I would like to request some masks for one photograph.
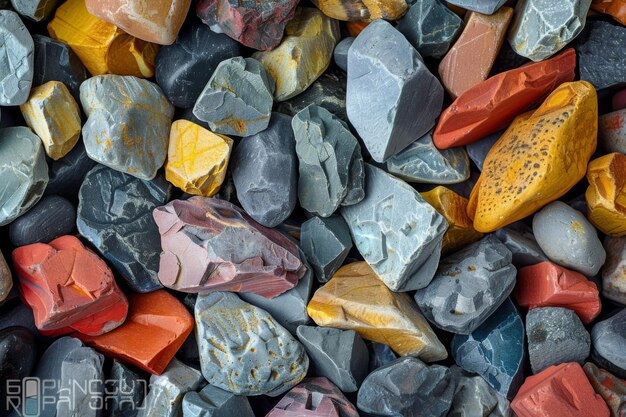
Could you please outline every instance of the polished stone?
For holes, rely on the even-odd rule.
[[[0,64],[0,106],[14,106],[24,104],[28,98],[32,84],[34,69],[34,42],[29,32],[22,22],[18,14],[10,10],[0,10],[0,35],[2,39],[0,46],[0,53],[3,58]]]
[[[104,356],[93,349],[88,347],[78,347],[67,354],[61,364],[60,383],[58,387],[61,399],[57,404],[56,417],[70,417],[74,416],[89,417],[99,417],[101,412],[96,405],[104,403],[104,382],[105,376],[103,370]]]
[[[626,306],[626,237],[618,238],[606,237],[604,241],[604,247],[607,254],[606,261],[602,268],[602,295],[611,300]]]
[[[449,0],[448,3],[461,7],[461,8],[480,13],[490,15],[494,13],[504,5],[508,0]]]
[[[623,53],[623,46],[626,42],[626,27],[599,20],[590,20],[576,41],[576,49],[578,56],[578,68],[580,72],[580,79],[588,81],[598,90],[623,83],[626,70],[626,57]]]
[[[9,239],[14,246],[18,247],[40,242],[46,243],[60,236],[71,234],[74,230],[76,226],[76,209],[72,203],[63,197],[57,196],[45,196],[30,210],[24,215],[12,222],[9,226]]]
[[[585,199],[587,207],[587,216],[590,222],[601,232],[610,236],[617,237],[626,236],[626,207],[623,202],[626,198],[626,155],[619,153],[611,153],[590,161],[587,170],[587,178],[589,186],[585,194]]]
[[[626,376],[626,356],[623,354],[626,349],[626,309],[621,309],[614,315],[602,321],[596,323],[593,327],[591,332],[593,351],[594,356],[601,360],[611,367],[604,366],[604,364],[599,364],[622,378]]]
[[[353,245],[349,229],[343,218],[336,216],[332,216],[327,218],[313,217],[302,224],[301,231],[300,245],[305,254],[307,259],[312,265],[316,277],[318,281],[323,283],[328,281],[344,262]]]
[[[97,163],[88,156],[83,143],[80,140],[69,153],[64,157],[57,161],[53,161],[49,167],[49,179],[48,184],[45,189],[44,195],[61,195],[68,198],[73,198],[78,192],[86,175]]]
[[[626,415],[626,381],[620,379],[603,369],[599,368],[591,362],[584,364],[583,369],[586,375],[594,389],[606,402],[611,412],[611,417],[621,417]]]
[[[11,271],[1,251],[0,252],[0,307],[4,301],[8,299],[10,293],[13,286],[12,276]]]
[[[348,51],[355,39],[354,37],[346,37],[339,42],[335,47],[333,54],[333,58],[336,65],[341,69],[347,73],[347,61]]]
[[[11,3],[16,12],[25,17],[36,22],[40,22],[48,19],[58,4],[59,0],[11,0]]]
[[[496,231],[495,234],[508,248],[513,254],[512,262],[517,268],[536,264],[549,260],[536,241],[531,227],[521,222],[517,222]]]
[[[246,396],[235,395],[218,387],[207,385],[200,392],[191,391],[186,393],[183,398],[182,407],[182,417],[255,417],[254,413]]]
[[[447,417],[512,417],[512,413],[510,409],[509,401],[493,390],[482,377],[467,373],[457,366],[452,366],[450,369],[452,376],[457,382],[456,390],[453,399],[451,407]]]

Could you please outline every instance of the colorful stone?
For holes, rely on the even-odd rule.
[[[360,0],[356,1],[334,0],[313,0],[312,2],[326,15],[334,19],[345,21],[353,21],[357,22],[366,21],[372,21],[377,19],[396,20],[404,15],[410,3],[404,0],[384,0],[364,1]]]
[[[626,107],[625,109],[617,110],[600,116],[598,124],[598,140],[601,147],[607,152],[613,152],[626,153]]]
[[[618,238],[606,237],[604,241],[604,245],[607,255],[606,261],[602,268],[602,295],[606,298],[626,306],[626,237]]]
[[[610,15],[619,22],[623,25],[626,25],[626,3],[622,0],[593,0],[591,5],[591,9],[596,11]]]
[[[598,229],[609,236],[617,237],[626,236],[626,155],[619,153],[611,153],[595,159],[589,163],[587,171],[587,178],[589,182],[589,187],[586,192],[585,197],[587,204],[589,221]]]
[[[13,286],[12,277],[11,271],[1,251],[0,252],[0,306],[7,299],[11,290]]]
[[[58,0],[11,0],[11,4],[15,10],[17,12],[21,15],[36,22],[40,22],[47,19],[57,6]]]
[[[591,332],[593,351],[592,359],[600,366],[622,378],[626,375],[626,356],[623,354],[626,348],[626,309],[621,309],[615,314],[604,320],[599,322],[594,325]]]
[[[30,211],[9,224],[9,239],[15,247],[23,246],[40,242],[47,243],[60,236],[74,233],[76,225],[76,208],[71,202],[61,196],[44,196]]]
[[[0,35],[3,40],[0,46],[0,53],[3,58],[0,68],[0,106],[14,106],[24,104],[28,99],[33,79],[34,63],[34,45],[33,40],[29,32],[22,22],[18,14],[10,10],[0,10]]]
[[[255,417],[255,416],[247,398],[248,397],[236,395],[211,385],[206,385],[200,392],[190,391],[183,396],[182,407],[183,417]]]
[[[332,216],[327,218],[313,217],[302,224],[301,231],[300,245],[308,261],[312,264],[317,280],[322,283],[327,282],[342,265],[353,246],[349,228],[343,219],[338,216]]]
[[[626,41],[626,28],[617,24],[596,20],[590,20],[585,28],[576,40],[576,48],[578,56],[578,67],[581,79],[590,82],[598,90],[613,86],[618,86],[623,83],[626,70],[626,57],[623,53],[623,46]],[[626,3],[624,9],[626,10]]]
[[[626,413],[626,381],[620,379],[603,369],[599,368],[591,362],[584,364],[583,369],[586,375],[597,394],[602,397],[609,407],[611,413],[611,417],[623,417]]]

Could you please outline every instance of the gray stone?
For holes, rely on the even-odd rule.
[[[20,326],[16,326],[0,330],[0,382],[0,397],[3,403],[0,407],[0,415],[6,417],[9,410],[18,405],[15,399],[15,387],[20,385],[25,377],[30,376],[37,359],[37,347],[32,332],[28,329]],[[7,397],[8,393],[13,398]],[[21,391],[16,394],[23,394]]]
[[[596,230],[582,213],[559,201],[555,201],[546,206],[533,217],[533,232],[538,244],[550,260],[567,268],[576,270],[588,276],[594,276],[599,272],[606,259],[606,253],[598,237]]]
[[[598,90],[625,82],[626,64],[626,54],[624,54],[624,46],[626,42],[626,28],[620,25],[598,20],[590,20],[576,41],[576,49],[578,61],[578,67],[581,80],[589,81]]]
[[[626,378],[626,348],[626,308],[621,310],[616,314],[595,324],[591,333],[594,359],[596,358],[601,359],[603,363],[597,363],[599,365],[623,379]]]
[[[604,245],[607,255],[606,261],[602,268],[602,295],[611,300],[626,306],[626,281],[625,277],[626,267],[626,237],[619,238],[607,236],[604,241]]]
[[[315,375],[327,378],[343,392],[356,392],[368,373],[368,369],[366,365],[369,361],[369,354],[365,343],[355,331],[321,327],[307,326],[299,326],[297,330],[298,339],[304,346],[314,368]]]
[[[343,263],[352,247],[352,241],[349,229],[343,218],[336,216],[332,216],[327,218],[313,217],[302,224],[301,229],[300,245],[308,261],[312,264],[317,280],[322,283],[327,282]]]
[[[80,234],[92,243],[100,254],[109,261],[118,273],[126,280],[133,290],[140,292],[150,292],[162,287],[158,278],[161,248],[159,231],[152,215],[152,210],[166,203],[169,199],[172,187],[161,174],[150,182],[98,165],[88,173],[80,189],[77,219],[77,226]]]
[[[452,366],[450,370],[457,383],[456,389],[452,405],[447,417],[512,417],[512,413],[508,400],[497,393],[492,389],[482,377],[473,375],[466,373],[458,366]]]
[[[34,64],[34,42],[29,32],[22,22],[18,14],[10,10],[0,10],[0,36],[2,40],[0,44],[0,55],[2,59],[0,63],[0,106],[15,106],[24,104],[28,99],[32,85]]]
[[[506,4],[507,0],[448,0],[448,3],[461,7],[467,10],[473,11],[484,14],[490,15],[495,13],[501,7]]]
[[[469,179],[463,182],[456,184],[450,184],[446,187],[465,198],[469,199],[471,193],[475,186],[480,176],[480,174],[476,172],[471,172]]]
[[[96,165],[95,161],[88,157],[83,143],[80,140],[69,153],[62,158],[52,162],[49,168],[49,181],[44,193],[44,195],[61,195],[72,199],[78,192],[87,173]]]
[[[536,62],[546,59],[558,52],[581,32],[585,25],[586,19],[592,0],[564,0],[556,2],[541,0],[518,0],[515,9],[514,18],[509,31],[509,42],[514,50],[519,54]]]
[[[371,342],[367,345],[370,353],[369,372],[371,372],[396,360],[397,356],[390,347],[384,344],[375,342]]]
[[[272,113],[271,119],[267,129],[240,142],[233,152],[230,162],[232,169],[232,175],[239,202],[246,212],[256,221],[267,227],[274,227],[286,220],[294,209],[297,201],[298,160],[295,150],[295,141],[291,124],[291,117],[280,113]]]
[[[8,265],[1,251],[0,252],[0,306],[8,298],[12,288],[13,288],[12,275]]]
[[[310,105],[296,114],[292,120],[292,126],[296,142],[296,151],[299,161],[299,171],[298,194],[300,205],[310,212],[323,217],[327,217],[333,214],[340,205],[345,206],[356,204],[364,198],[363,182],[364,176],[363,159],[361,155],[359,143],[349,130],[347,124],[322,107],[314,105]]]
[[[460,183],[468,179],[470,175],[470,166],[468,156],[464,148],[459,147],[442,150],[437,149],[433,143],[432,130],[392,157],[388,159],[386,165],[389,172],[409,182],[440,184],[449,184]]]
[[[138,416],[143,417],[179,417],[182,413],[182,404],[184,395],[189,392],[197,389],[203,381],[201,373],[195,369],[186,365],[174,358],[161,375],[152,375],[150,379],[150,390],[144,401],[142,408]]]
[[[45,157],[45,152],[41,140],[29,129],[25,127],[15,127],[11,128],[0,129],[0,178],[3,178],[0,182],[0,227],[8,224],[34,206],[40,199],[48,182],[48,168]]]
[[[210,384],[238,395],[262,395],[277,396],[287,391],[298,383],[305,377],[309,364],[309,360],[302,345],[297,341],[265,311],[242,301],[233,293],[216,292],[204,295],[199,295],[195,307],[196,330],[201,358],[202,373]]]
[[[74,231],[76,224],[76,210],[73,204],[65,198],[58,196],[46,196],[41,199],[31,210],[14,221],[9,226],[9,237],[12,244],[17,247],[40,242],[48,243],[57,237],[70,234]]]
[[[385,284],[393,291],[408,291],[426,287],[432,279],[439,263],[442,240],[448,225],[445,219],[431,206],[425,201],[417,191],[404,182],[369,164],[365,164],[366,178],[366,197],[358,204],[341,208],[341,213],[350,228],[355,244],[361,254]]]
[[[530,362],[533,373],[537,374],[551,366],[569,362],[577,362],[582,365],[589,355],[591,343],[590,336],[576,313],[572,310],[559,307],[543,307],[530,310],[526,317],[526,331],[528,342],[528,349]]]
[[[405,148],[416,139],[421,137],[431,129],[440,113],[443,100],[443,88],[435,76],[430,73],[419,54],[402,35],[386,21],[376,20],[368,25],[359,35],[348,52],[348,76],[346,101],[348,117],[376,162],[383,162]]]
[[[145,380],[127,367],[114,359],[105,384],[106,394],[106,410],[105,415],[108,417],[134,417],[138,414],[147,391],[147,385]]]
[[[367,376],[358,392],[357,403],[358,409],[370,415],[400,417],[445,417],[452,404],[456,383],[448,368],[438,365],[427,366],[417,358],[409,357],[404,357],[376,370]]]
[[[408,11],[398,22],[396,29],[401,32],[416,50],[423,56],[438,58],[442,58],[447,52],[456,38],[460,33],[463,26],[463,20],[442,3],[438,0],[421,0],[411,5]]]
[[[473,161],[480,171],[482,171],[484,161],[489,151],[502,135],[504,131],[500,131],[487,136],[487,137],[467,145],[466,146],[467,153],[470,159]]]
[[[89,157],[99,163],[142,179],[153,179],[166,158],[172,118],[174,113],[174,108],[167,100],[158,86],[149,81],[131,76],[102,75],[90,78],[81,84],[80,90],[81,102],[88,119],[82,129],[83,139]]]
[[[239,136],[250,136],[262,131],[267,128],[270,118],[273,102],[273,93],[275,89],[275,82],[258,61],[252,58],[235,57],[221,62],[216,69],[198,98],[193,110],[195,116],[209,124],[211,131],[221,134]]]
[[[185,394],[182,405],[183,411],[183,417],[255,417],[248,400],[245,396],[239,396],[208,384],[199,392],[192,391]]]
[[[431,283],[425,288],[418,290],[415,295],[415,300],[426,318],[440,328],[457,334],[470,334],[480,326],[507,298],[514,288],[516,280],[516,269],[512,264],[512,252],[492,234],[443,259]]]
[[[347,60],[348,52],[351,46],[355,39],[354,37],[346,37],[339,42],[335,47],[333,54],[334,61],[337,66],[342,70],[347,72]]]
[[[19,14],[32,20],[38,22],[48,19],[51,14],[57,6],[58,0],[10,0],[13,7]]]
[[[101,409],[96,405],[104,403],[104,377],[103,370],[104,356],[93,349],[88,347],[78,347],[67,354],[61,364],[60,391],[64,393],[57,405],[56,417],[97,417],[101,416]],[[82,390],[78,387],[90,387]]]
[[[496,231],[495,235],[512,253],[512,263],[518,268],[537,264],[549,260],[537,243],[530,227],[523,223],[517,222]]]

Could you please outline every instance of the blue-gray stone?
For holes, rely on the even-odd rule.
[[[386,21],[376,20],[368,25],[359,35],[350,48],[348,55],[348,76],[346,101],[348,117],[375,161],[382,163],[428,132],[435,124],[436,119],[440,114],[443,101],[443,89],[439,81],[427,68],[418,52],[414,49],[402,34]]]
[[[428,366],[418,359],[411,357],[404,357],[378,369],[369,374],[359,389],[357,400],[357,408],[368,415],[398,417],[445,417],[450,409],[456,386],[456,382],[448,368],[438,365]]]
[[[167,203],[172,189],[171,185],[160,175],[150,182],[98,165],[88,173],[80,189],[77,216],[77,224],[80,234],[92,243],[101,255],[107,259],[121,276],[126,280],[133,290],[140,292],[149,292],[163,287],[158,279],[161,249],[159,231],[152,215],[152,210]]]
[[[363,159],[361,153],[359,144],[348,128],[347,124],[324,108],[316,105],[310,105],[296,114],[292,120],[292,126],[296,142],[296,151],[299,161],[299,170],[298,193],[300,204],[304,209],[314,214],[324,217],[329,217],[341,206],[348,206],[360,202],[364,197],[363,183],[364,179]]]
[[[464,197],[469,199],[470,195],[476,184],[480,176],[480,174],[476,172],[471,172],[469,179],[463,182],[456,184],[451,184],[447,185],[447,188]]]
[[[504,131],[498,131],[482,139],[467,145],[466,146],[467,153],[470,159],[473,161],[480,171],[482,171],[484,161],[486,157],[490,150],[497,141],[500,138]]]
[[[327,218],[313,217],[302,224],[301,229],[300,245],[308,260],[312,266],[318,281],[323,283],[328,281],[337,270],[341,267],[352,247],[352,241],[349,228],[341,216],[332,216]]]
[[[16,12],[23,16],[28,18],[31,20],[38,22],[48,19],[56,7],[59,0],[11,0],[11,3]]]
[[[368,347],[370,354],[369,371],[371,372],[396,360],[397,356],[390,347],[384,344],[375,342],[369,342]]]
[[[422,0],[411,5],[408,11],[398,22],[396,29],[401,32],[416,50],[423,56],[438,58],[442,58],[447,52],[461,31],[463,24],[462,19],[442,3],[438,0]]]
[[[548,260],[548,259],[537,243],[530,227],[525,224],[520,222],[516,222],[496,231],[495,235],[512,253],[512,264],[519,268],[526,266],[534,265]]]
[[[40,242],[48,243],[57,237],[70,234],[74,231],[76,224],[76,210],[73,204],[65,198],[58,196],[45,196],[30,210],[9,225],[9,238],[12,244],[17,247]]]
[[[463,147],[452,148],[444,150],[437,149],[433,143],[432,130],[386,161],[387,170],[396,176],[409,182],[440,184],[451,184],[460,183],[468,179],[470,175],[470,165],[467,153]]]
[[[576,40],[576,49],[580,79],[590,82],[598,90],[626,82],[626,55],[623,48],[626,43],[626,27],[599,20],[590,20],[584,29]]]
[[[374,271],[392,291],[408,291],[426,287],[433,278],[439,262],[443,236],[448,226],[446,220],[431,206],[425,201],[417,191],[404,182],[369,164],[365,164],[366,177],[365,182],[366,188],[365,197],[360,203],[342,208],[341,213],[350,228],[355,244],[361,254]]]
[[[49,169],[49,181],[44,193],[44,195],[59,195],[72,198],[77,194],[86,174],[98,163],[88,157],[86,150],[82,141],[79,141],[71,151],[61,159],[52,162]]]
[[[449,369],[456,380],[457,384],[452,405],[447,417],[512,417],[512,411],[508,400],[497,393],[492,389],[482,377],[466,373],[459,367],[455,365]]]
[[[108,417],[136,417],[143,402],[147,389],[147,382],[136,373],[118,361],[114,359],[105,383],[106,394],[106,408],[104,415]]]
[[[339,42],[335,47],[333,54],[334,61],[337,66],[342,70],[347,72],[347,61],[348,51],[355,39],[354,37],[346,37]]]
[[[448,3],[461,7],[467,10],[474,11],[483,14],[491,15],[498,11],[502,6],[506,4],[507,0],[448,0]]]
[[[93,349],[88,347],[78,347],[67,354],[61,363],[60,390],[63,394],[57,404],[56,417],[100,417],[102,408],[97,404],[104,404],[104,375],[103,370],[104,356]],[[80,389],[80,387],[90,387],[87,389]]]
[[[488,236],[443,259],[431,283],[426,287],[416,292],[415,299],[425,317],[439,328],[455,333],[468,335],[477,329],[507,298],[514,288],[516,280],[516,269],[512,264],[512,252],[492,234]]]
[[[224,61],[219,64],[195,103],[193,112],[196,117],[208,123],[211,131],[221,134],[239,136],[249,136],[260,132],[268,127],[273,103],[273,95],[275,88],[275,83],[273,79],[259,62],[252,58],[235,57]]]
[[[191,391],[185,394],[182,405],[183,417],[255,417],[255,416],[247,398],[248,397],[235,395],[212,385],[207,385],[199,392]]]
[[[595,324],[592,330],[591,334],[593,349],[593,355],[594,361],[601,367],[605,368],[622,379],[626,378],[626,307],[612,316]]]
[[[509,399],[513,398],[524,380],[523,374],[525,349],[524,344],[525,334],[524,325],[512,301],[508,298],[492,316],[470,335],[455,335],[452,340],[451,351],[456,364],[466,371],[480,375],[496,391]]]
[[[0,63],[0,106],[15,106],[24,104],[28,99],[32,85],[34,66],[34,42],[28,30],[24,25],[18,14],[10,10],[0,10],[0,44],[0,55],[2,59]]]

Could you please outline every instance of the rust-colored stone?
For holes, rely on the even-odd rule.
[[[620,237],[626,235],[626,155],[619,153],[611,153],[591,161],[588,166],[587,175],[589,186],[585,195],[587,203],[588,215],[589,220],[602,232],[613,237]]]
[[[613,111],[621,110],[622,109],[626,109],[626,89],[623,89],[615,94],[612,99],[612,107]]]
[[[370,23],[368,22],[347,22],[346,25],[348,32],[351,37],[355,37],[359,35],[359,33]]]
[[[623,25],[626,25],[626,0],[593,0],[591,7],[594,10],[606,14],[610,15],[619,22]]]

